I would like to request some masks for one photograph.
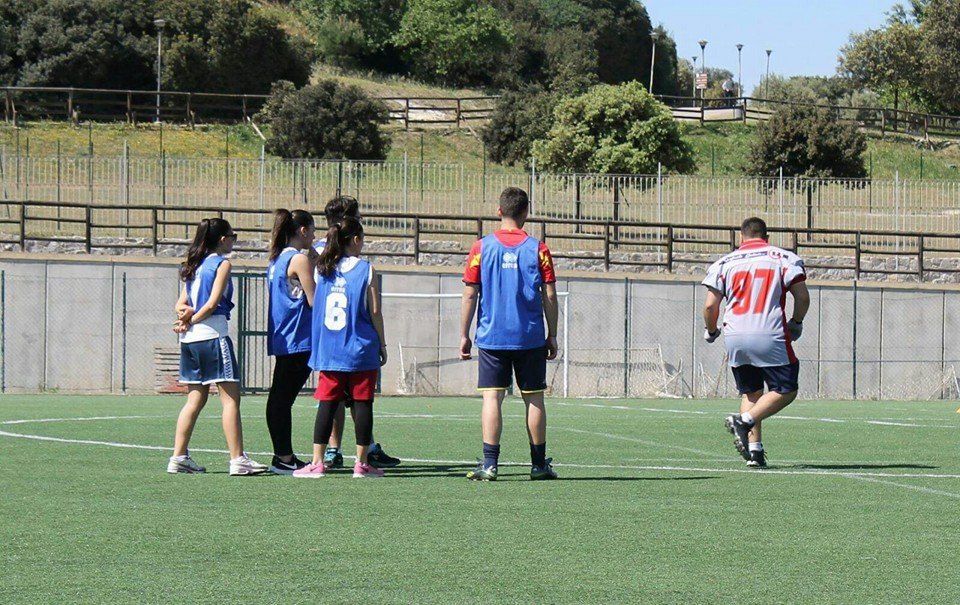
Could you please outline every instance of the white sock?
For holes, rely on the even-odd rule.
[[[750,442],[749,445],[749,451],[753,452],[756,451],[763,451],[763,447],[762,442]]]
[[[189,454],[185,455],[175,456],[170,457],[176,461],[182,461],[186,460],[189,456]]]
[[[752,416],[749,412],[741,413],[741,419],[744,424],[751,426],[755,424],[755,422]]]

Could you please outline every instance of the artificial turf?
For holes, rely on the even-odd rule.
[[[3,567],[0,603],[818,603],[960,603],[960,589],[954,579],[960,533],[952,513],[960,498],[960,468],[955,443],[960,420],[951,402],[797,402],[764,426],[770,469],[748,472],[721,423],[734,402],[675,400],[549,400],[548,455],[554,458],[560,481],[531,483],[521,403],[507,401],[500,481],[478,484],[463,478],[480,452],[479,402],[472,399],[382,398],[376,404],[375,434],[388,452],[405,460],[382,480],[353,480],[347,470],[309,481],[277,476],[229,478],[215,397],[201,416],[191,447],[195,459],[209,468],[207,475],[169,475],[164,472],[181,397],[0,396],[0,561]],[[263,398],[249,397],[243,403],[246,450],[259,461],[270,463]],[[296,451],[309,452],[314,412],[312,401],[303,397],[293,409]]]

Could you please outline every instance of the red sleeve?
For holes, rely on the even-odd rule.
[[[556,283],[556,278],[552,256],[550,250],[542,241],[539,246],[539,269],[543,283]]]
[[[463,282],[467,284],[479,284],[481,280],[480,261],[482,240],[477,240],[473,245],[469,253],[466,266],[463,277]]]

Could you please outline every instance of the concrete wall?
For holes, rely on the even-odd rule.
[[[176,261],[55,257],[40,258],[10,255],[0,258],[4,291],[2,376],[5,392],[67,391],[72,392],[153,392],[156,376],[154,347],[178,347],[171,327],[178,286]],[[731,397],[736,395],[721,343],[707,345],[702,339],[703,288],[695,281],[569,273],[560,278],[558,290],[569,294],[561,300],[561,359],[548,364],[548,381],[552,394],[573,396],[657,396]],[[950,336],[960,327],[960,290],[952,287],[856,286],[851,283],[812,283],[812,305],[796,350],[802,362],[801,391],[805,397],[909,399],[956,395],[956,381],[945,381],[954,365],[960,365],[960,343]],[[461,277],[457,270],[437,269],[409,270],[392,267],[382,270],[383,292],[393,294],[453,294],[451,298],[389,297],[384,304],[389,357],[380,385],[384,393],[475,394],[477,363],[458,360]],[[235,338],[241,324],[252,331],[265,330],[266,300],[263,281],[256,277],[238,285],[237,306],[231,326]],[[248,386],[268,388],[272,369],[262,337],[251,336],[240,341]],[[234,274],[263,275],[260,263],[239,261]]]

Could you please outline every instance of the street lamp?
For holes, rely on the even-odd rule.
[[[707,40],[699,40],[698,43],[701,48],[701,68],[703,71],[703,73],[706,73],[705,54],[705,47],[707,44]],[[705,90],[701,89],[701,98],[703,98]]]
[[[156,108],[156,114],[155,121],[159,123],[160,121],[160,101],[161,79],[161,69],[162,33],[166,23],[165,19],[157,18],[153,22],[157,29],[158,40],[157,53],[157,85]]]
[[[650,77],[649,90],[650,94],[653,94],[653,90],[654,68],[655,60],[656,44],[661,34],[657,31],[652,31],[650,35],[652,40],[652,52],[651,56]]]
[[[769,76],[770,56],[772,52],[772,49],[766,49],[767,60],[766,71],[764,92],[764,96],[769,100]]]
[[[696,86],[697,70],[696,65],[698,57],[693,55],[692,59],[693,71],[692,96],[694,99],[693,103],[695,107],[696,90]]]
[[[741,52],[744,45],[742,44],[737,44],[736,47],[738,51],[738,84],[737,89],[738,93],[738,97],[743,97],[742,92],[742,69]]]

